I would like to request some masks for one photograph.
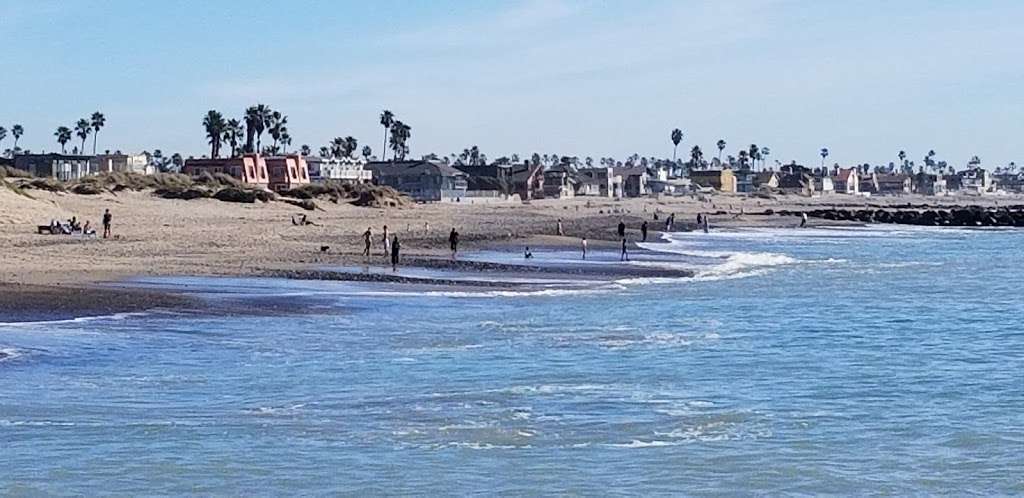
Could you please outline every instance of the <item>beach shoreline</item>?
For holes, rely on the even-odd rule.
[[[562,279],[605,278],[687,277],[685,272],[664,269],[638,268],[594,270],[563,263],[560,267],[537,265],[536,261],[506,266],[451,258],[447,238],[453,226],[460,233],[460,252],[503,251],[513,260],[528,247],[535,252],[555,251],[569,254],[579,252],[584,236],[591,251],[617,251],[621,245],[615,225],[625,222],[630,251],[637,250],[642,222],[648,222],[648,242],[658,242],[669,214],[675,214],[674,231],[695,231],[697,213],[710,213],[712,229],[797,228],[801,217],[763,214],[766,210],[796,212],[808,209],[884,205],[1010,203],[1016,199],[891,198],[883,199],[789,197],[775,200],[738,196],[614,199],[582,198],[501,204],[419,204],[404,208],[366,208],[322,202],[308,215],[317,226],[296,226],[289,220],[302,211],[284,202],[236,204],[207,199],[189,201],[160,199],[147,192],[121,192],[90,196],[32,191],[32,199],[0,191],[0,321],[22,316],[123,313],[155,308],[183,309],[197,304],[185,296],[109,285],[140,277],[209,276],[232,277],[264,277],[466,287],[515,287],[505,284],[391,276],[387,272],[341,273],[323,269],[349,267],[389,268],[383,247],[382,226],[402,239],[402,267],[499,275],[541,273]],[[38,234],[35,227],[55,219],[94,219],[108,207],[114,215],[114,239]],[[850,221],[811,219],[810,227],[864,225]],[[369,227],[373,231],[371,257],[363,256],[362,233]],[[565,235],[555,233],[560,221]]]

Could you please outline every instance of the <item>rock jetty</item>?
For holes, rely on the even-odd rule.
[[[933,208],[926,206],[907,206],[897,207],[854,209],[845,209],[837,208],[800,211],[775,211],[774,214],[782,216],[800,216],[805,213],[811,218],[839,221],[898,224],[929,226],[988,227],[1024,227],[1024,206],[1020,205],[1001,207],[968,206],[944,208]]]

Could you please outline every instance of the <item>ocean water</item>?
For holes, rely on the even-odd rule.
[[[1024,231],[874,228],[763,230],[683,234],[645,246],[655,252],[629,264],[696,269],[694,279],[623,279],[524,292],[451,290],[413,291],[363,284],[232,279],[164,279],[144,284],[201,289],[207,299],[269,299],[295,303],[309,312],[295,316],[195,316],[158,312],[49,323],[0,324],[0,494],[205,494],[209,495],[382,494],[448,495],[470,493],[628,495],[683,494],[1024,494],[1024,271],[1020,262]],[[538,262],[575,258],[572,254],[535,252]],[[518,261],[520,254],[474,254],[478,259]],[[615,255],[598,255],[592,264],[614,264]]]

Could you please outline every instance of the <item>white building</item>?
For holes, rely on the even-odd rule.
[[[311,181],[322,182],[330,180],[352,183],[367,183],[372,181],[373,174],[371,170],[365,168],[366,162],[363,158],[325,158],[314,156],[304,157],[308,166]]]
[[[156,170],[155,166],[151,164],[150,156],[146,154],[127,154],[115,153],[113,154],[101,154],[93,157],[90,163],[90,172],[93,174],[119,172],[125,173],[154,174]]]

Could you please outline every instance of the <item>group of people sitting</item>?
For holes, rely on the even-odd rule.
[[[76,216],[71,217],[73,218],[63,221],[55,219],[51,219],[49,225],[40,225],[37,231],[41,234],[48,231],[50,234],[77,235],[92,237],[96,237],[98,234],[96,229],[92,226],[90,221],[85,221],[84,225],[78,220]],[[110,238],[112,216],[109,209],[105,209],[102,217],[103,233],[103,238]]]
[[[74,215],[70,220],[63,221],[52,219],[50,223],[49,228],[51,234],[79,235],[96,237],[97,231],[91,226],[91,222],[87,220],[83,225]]]

